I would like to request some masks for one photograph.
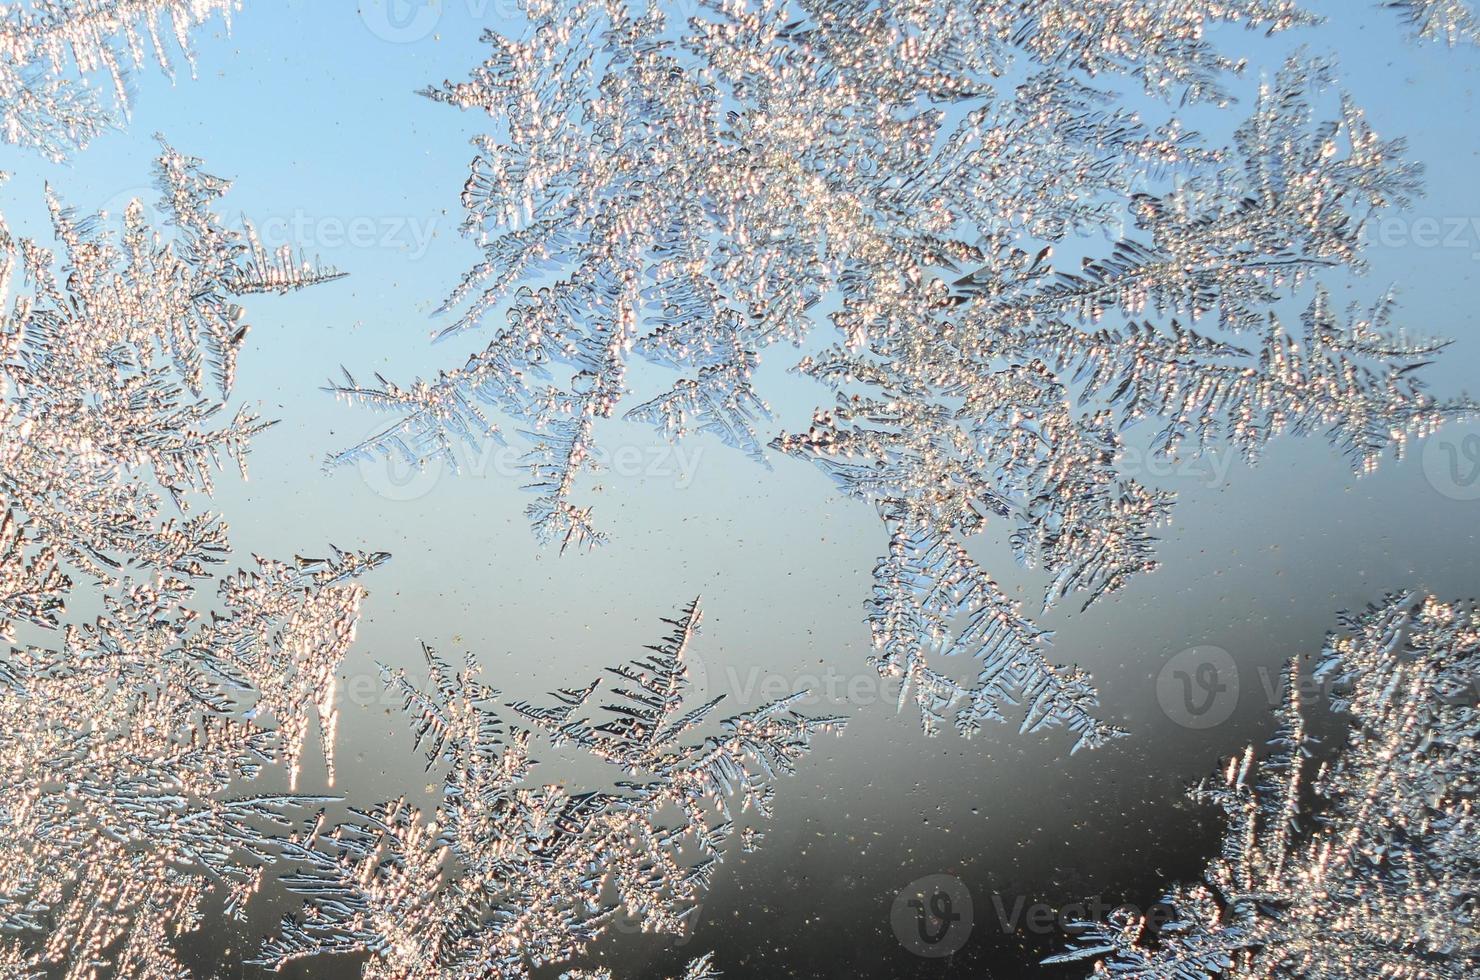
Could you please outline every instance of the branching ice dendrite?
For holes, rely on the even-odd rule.
[[[1480,43],[1480,20],[1467,0],[1385,0],[1385,5],[1398,11],[1418,39],[1429,41],[1442,41],[1452,46],[1461,42]]]
[[[35,150],[58,162],[74,150],[81,149],[128,111],[127,71],[144,64],[151,48],[160,69],[173,78],[173,66],[165,27],[194,73],[195,65],[189,44],[190,33],[219,15],[229,28],[230,14],[240,6],[240,0],[27,0],[0,5],[0,139]],[[87,84],[89,75],[106,74],[112,89],[111,105]]]
[[[1130,428],[1157,426],[1151,449],[1171,460],[1229,445],[1251,460],[1279,434],[1324,434],[1365,473],[1389,450],[1474,406],[1429,395],[1417,370],[1439,347],[1390,337],[1391,298],[1342,319],[1330,297],[1331,280],[1361,270],[1364,224],[1417,192],[1419,171],[1337,91],[1333,63],[1300,55],[1264,82],[1228,146],[1210,145],[1170,113],[1157,124],[1126,105],[1136,89],[1162,100],[1227,107],[1244,60],[1218,50],[1216,23],[1275,33],[1316,23],[1294,0],[1048,0],[1044,2],[705,0],[687,21],[657,5],[614,0],[538,0],[520,37],[487,34],[490,56],[466,79],[427,92],[432,99],[489,116],[463,196],[467,230],[485,253],[442,308],[455,316],[440,337],[489,324],[492,338],[462,366],[408,386],[346,377],[331,390],[393,416],[385,430],[329,459],[336,466],[383,454],[456,467],[459,444],[522,440],[536,533],[564,548],[602,541],[580,481],[597,463],[600,424],[632,401],[628,369],[635,357],[679,372],[671,387],[625,410],[673,438],[698,429],[765,462],[767,403],[751,381],[765,347],[811,342],[824,308],[841,343],[804,358],[798,371],[836,391],[836,404],[768,446],[817,465],[846,494],[875,504],[895,543],[879,566],[872,620],[882,671],[905,680],[932,731],[950,710],[964,733],[1020,695],[1031,700],[1027,725],[1066,724],[1092,745],[1114,733],[1087,715],[1095,700],[1086,678],[1049,668],[1036,630],[963,550],[994,519],[1021,560],[1049,573],[1048,605],[1075,594],[1087,605],[1155,567],[1156,533],[1170,518],[1173,494],[1138,482],[1122,465]],[[1405,13],[1429,37],[1463,21],[1461,5],[1413,3]],[[979,679],[967,684],[926,663],[940,651],[980,656]],[[1054,250],[1085,254],[1076,271],[1055,267]],[[1286,327],[1294,303],[1307,307],[1299,332]]]
[[[0,222],[0,297],[8,299],[18,271],[31,290],[12,299],[0,322],[0,533],[0,635],[8,635],[13,621],[56,626],[72,583],[67,568],[110,584],[129,566],[187,578],[202,578],[226,553],[225,526],[212,513],[184,517],[194,495],[210,495],[213,471],[230,461],[244,470],[250,440],[268,425],[243,407],[224,419],[247,326],[237,297],[266,290],[288,291],[337,277],[337,272],[268,261],[250,234],[227,227],[210,210],[230,185],[201,171],[199,161],[165,146],[156,166],[163,212],[176,232],[168,239],[147,225],[137,201],[126,209],[121,236],[48,198],[62,260],[31,240],[16,241]]]
[[[0,291],[8,301],[18,265],[29,288],[11,301],[0,322],[0,618],[3,639],[61,637],[60,645],[32,643],[0,653],[0,965],[8,976],[127,977],[174,980],[187,976],[174,942],[199,927],[208,894],[235,915],[257,889],[282,833],[323,801],[292,790],[316,718],[331,776],[335,673],[353,637],[363,590],[351,580],[384,560],[383,554],[335,552],[327,560],[257,561],[255,570],[219,579],[220,605],[207,619],[193,603],[198,586],[229,553],[225,524],[212,515],[182,517],[195,496],[210,494],[213,471],[229,460],[243,466],[249,442],[266,425],[245,410],[221,423],[246,327],[234,296],[266,289],[287,290],[333,277],[298,265],[264,276],[260,249],[209,211],[228,185],[166,145],[155,170],[174,235],[148,227],[137,201],[126,210],[118,237],[49,199],[62,259],[0,227]],[[101,614],[88,623],[66,622],[64,604],[80,583]],[[285,771],[290,792],[241,796],[242,787],[270,768]]]
[[[709,720],[722,697],[691,705],[685,656],[700,623],[697,600],[670,622],[673,631],[647,657],[610,669],[618,684],[595,717],[584,713],[599,684],[556,692],[550,706],[509,705],[520,724],[506,724],[495,691],[483,684],[472,657],[460,671],[426,648],[429,684],[418,688],[401,672],[388,672],[387,683],[400,695],[429,769],[442,773],[440,799],[427,813],[402,798],[357,813],[353,821],[295,838],[287,853],[305,869],[286,877],[287,888],[306,897],[303,914],[288,919],[263,951],[261,962],[272,967],[323,953],[367,952],[366,978],[525,978],[532,968],[577,957],[625,911],[647,931],[682,932],[738,820],[746,813],[769,817],[775,777],[790,773],[818,734],[840,728],[842,719],[808,717],[793,710],[800,694],[719,721],[717,735],[689,736]],[[577,793],[532,782],[542,771],[528,753],[537,732],[556,746],[569,743],[615,768],[624,778],[611,789]],[[686,975],[693,980],[715,976],[705,956]]]
[[[1154,931],[1137,915],[1089,925],[1083,945],[1051,962],[1098,958],[1096,974],[1146,980],[1291,977],[1327,980],[1357,976],[1446,980],[1474,977],[1480,968],[1480,924],[1475,917],[1480,885],[1480,826],[1475,809],[1475,777],[1480,768],[1480,612],[1473,603],[1447,603],[1406,593],[1345,621],[1328,642],[1315,676],[1334,688],[1333,707],[1349,716],[1352,727],[1338,756],[1318,769],[1307,791],[1307,744],[1295,661],[1289,667],[1273,757],[1257,765],[1252,749],[1230,761],[1221,780],[1200,786],[1192,796],[1222,808],[1228,824],[1222,850],[1196,885],[1177,885],[1165,899],[1176,919]]]

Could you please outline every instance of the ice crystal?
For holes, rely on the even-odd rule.
[[[0,287],[8,299],[19,266],[29,290],[11,299],[0,328],[0,614],[6,638],[59,636],[60,644],[29,643],[0,654],[0,963],[10,976],[179,978],[186,975],[173,943],[199,926],[208,897],[234,913],[258,887],[278,836],[317,800],[291,789],[317,719],[332,774],[334,676],[352,638],[363,590],[351,580],[384,556],[336,551],[329,560],[257,561],[255,569],[219,578],[219,604],[206,619],[192,603],[200,585],[230,553],[224,523],[214,516],[165,516],[211,490],[211,472],[230,460],[243,464],[250,439],[265,425],[245,410],[221,422],[247,326],[233,296],[266,288],[291,289],[330,277],[309,267],[268,262],[246,234],[228,229],[209,210],[228,185],[201,172],[199,162],[164,146],[156,173],[173,236],[148,227],[138,203],[128,206],[119,236],[49,200],[61,261],[32,240],[15,240],[0,225]],[[240,796],[240,787],[270,768],[284,771],[289,791]],[[97,615],[86,623],[66,621],[65,601],[78,591]]]
[[[413,978],[527,977],[531,968],[576,957],[623,912],[647,930],[671,933],[683,930],[734,826],[746,812],[769,816],[775,776],[790,772],[818,733],[838,728],[840,719],[807,717],[794,711],[797,695],[724,719],[715,735],[688,737],[710,718],[722,697],[691,705],[685,655],[700,623],[697,601],[670,622],[673,631],[648,656],[610,670],[618,685],[595,717],[584,712],[599,684],[556,692],[553,705],[510,704],[515,723],[504,720],[497,691],[484,684],[471,654],[460,671],[426,648],[429,684],[418,687],[402,672],[389,672],[386,682],[400,695],[429,768],[442,772],[441,796],[427,811],[404,797],[358,813],[354,820],[298,838],[288,852],[304,869],[286,878],[287,888],[308,897],[302,916],[288,919],[263,951],[262,961],[276,968],[301,957],[327,953],[369,952],[364,977]],[[611,789],[572,793],[558,785],[537,785],[530,743],[538,732],[555,747],[570,744],[619,771],[624,778]],[[713,977],[707,956],[690,967],[688,978]]]
[[[363,590],[345,580],[376,557],[345,554],[328,561],[261,562],[258,571],[223,582],[225,612],[204,623],[183,604],[191,589],[176,578],[149,585],[127,582],[106,596],[107,612],[91,625],[68,628],[61,649],[14,649],[0,664],[0,927],[20,933],[0,942],[26,944],[32,932],[41,935],[27,963],[66,965],[66,976],[90,977],[102,966],[116,976],[162,978],[182,975],[171,940],[197,927],[208,891],[234,911],[260,886],[264,864],[299,810],[321,800],[287,793],[234,797],[233,788],[273,764],[295,771],[306,740],[309,712],[329,716],[336,668],[351,639]]]
[[[1043,2],[704,0],[686,25],[663,5],[610,0],[539,0],[521,37],[486,35],[493,52],[468,80],[429,91],[431,98],[490,117],[463,194],[467,228],[485,252],[443,307],[455,316],[441,337],[492,322],[492,340],[462,366],[409,386],[347,377],[332,390],[395,416],[382,432],[329,459],[334,466],[381,454],[454,466],[459,444],[522,439],[536,531],[566,548],[601,540],[579,481],[597,462],[598,424],[627,405],[633,359],[677,370],[673,386],[625,410],[672,436],[705,431],[765,463],[769,448],[817,464],[846,494],[875,504],[894,540],[879,570],[872,616],[880,671],[907,681],[931,731],[949,716],[966,733],[1018,696],[1030,699],[1027,727],[1063,723],[1092,745],[1116,733],[1089,716],[1094,694],[1083,675],[1051,669],[1041,650],[1046,638],[969,558],[963,544],[997,517],[1020,559],[1050,573],[1047,603],[1077,593],[1087,604],[1155,566],[1155,531],[1168,520],[1174,496],[1124,472],[1126,441],[1154,423],[1153,451],[1169,459],[1231,445],[1251,459],[1278,434],[1324,433],[1362,469],[1470,404],[1435,400],[1413,371],[1438,346],[1389,338],[1390,298],[1342,320],[1323,282],[1361,269],[1362,228],[1375,211],[1408,200],[1419,174],[1336,88],[1332,64],[1301,55],[1265,81],[1229,146],[1212,145],[1169,114],[1153,125],[1128,100],[1227,106],[1242,61],[1219,51],[1208,28],[1221,22],[1270,33],[1314,23],[1292,0]],[[809,428],[770,438],[759,430],[770,410],[752,382],[763,350],[777,343],[814,344],[799,371],[838,392]],[[981,657],[979,678],[965,683],[925,663],[940,650]],[[1413,3],[1409,18],[1430,34],[1443,8]],[[813,343],[824,312],[841,344]],[[1290,302],[1307,306],[1300,331],[1286,330]],[[1055,246],[1080,260],[1057,269]]]
[[[130,68],[143,66],[151,53],[163,72],[173,77],[173,60],[165,34],[171,36],[193,73],[196,67],[189,44],[190,33],[219,15],[229,25],[230,13],[238,8],[241,0],[35,0],[0,5],[0,139],[36,150],[55,161],[84,146],[128,112],[127,76]],[[111,84],[111,98],[102,97],[86,82],[95,74],[103,74]]]
[[[715,980],[723,974],[713,967],[712,954],[707,954],[692,961],[688,964],[682,977],[676,980]],[[571,971],[562,974],[561,980],[613,980],[609,971],[603,969],[592,971]]]
[[[1440,40],[1451,45],[1461,42],[1480,43],[1480,23],[1467,0],[1386,0],[1385,5],[1398,11],[1403,20],[1411,27],[1415,36],[1422,40]]]
[[[570,959],[624,911],[652,930],[683,930],[736,822],[770,813],[773,780],[839,720],[801,716],[790,698],[714,723],[719,733],[697,738],[721,699],[688,705],[685,653],[700,622],[695,602],[651,655],[612,671],[621,681],[610,703],[590,718],[583,709],[598,686],[558,693],[555,707],[510,706],[522,726],[507,729],[472,663],[458,673],[427,650],[435,684],[425,692],[393,676],[429,765],[445,767],[443,798],[425,817],[405,799],[373,808],[328,831],[324,808],[332,799],[298,791],[304,757],[318,742],[328,782],[334,782],[335,675],[353,639],[364,591],[354,580],[386,556],[335,551],[329,559],[257,560],[253,569],[219,574],[230,549],[225,523],[211,514],[184,517],[224,464],[241,464],[263,421],[227,407],[246,330],[239,296],[318,284],[338,275],[286,254],[266,254],[249,224],[232,229],[212,212],[229,185],[166,145],[155,170],[171,235],[150,227],[138,202],[125,209],[121,234],[49,200],[60,257],[0,229],[0,286],[27,285],[0,325],[0,514],[0,616],[7,638],[59,635],[59,644],[25,644],[0,655],[0,968],[7,977],[188,977],[178,944],[220,908],[237,918],[269,877],[312,899],[311,911],[263,951],[268,962],[352,949],[373,950],[368,976],[522,976],[536,964]],[[539,731],[554,745],[571,743],[622,772],[614,788],[579,794],[530,783],[529,742]],[[74,595],[101,612],[87,622],[69,621],[65,603]],[[717,976],[707,955],[691,963],[684,980]],[[206,581],[219,594],[207,617],[195,599]]]
[[[248,332],[237,297],[267,289],[284,291],[334,278],[335,272],[265,255],[250,234],[227,227],[209,210],[230,185],[201,171],[199,161],[165,146],[156,166],[163,213],[176,232],[167,239],[148,226],[138,201],[128,206],[116,237],[95,217],[83,217],[49,198],[61,262],[33,240],[14,240],[0,222],[0,295],[7,295],[18,272],[32,288],[14,299],[0,324],[0,488],[5,514],[0,520],[0,628],[6,636],[16,620],[55,627],[72,583],[64,567],[109,582],[127,565],[190,578],[203,576],[226,552],[225,528],[214,514],[183,517],[192,495],[211,492],[213,471],[228,460],[244,468],[250,441],[266,424],[244,408],[225,418],[239,348]]]
[[[1308,744],[1296,677],[1299,661],[1290,664],[1273,757],[1259,766],[1251,749],[1230,762],[1220,781],[1198,787],[1193,796],[1220,806],[1229,823],[1221,852],[1196,885],[1178,885],[1165,899],[1176,919],[1152,932],[1139,916],[1092,925],[1084,946],[1053,961],[1102,957],[1095,974],[1148,980],[1203,977],[1400,978],[1466,978],[1480,972],[1480,931],[1475,904],[1480,891],[1480,827],[1473,797],[1480,739],[1476,697],[1480,675],[1480,610],[1473,604],[1449,604],[1402,594],[1345,622],[1328,642],[1315,678],[1332,686],[1334,707],[1350,716],[1351,729],[1338,756],[1317,770],[1307,792]]]

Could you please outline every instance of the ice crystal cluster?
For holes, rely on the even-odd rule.
[[[168,241],[146,223],[140,203],[129,204],[116,237],[97,218],[80,216],[52,198],[49,203],[62,260],[32,240],[15,240],[0,224],[0,289],[8,293],[20,276],[31,288],[13,299],[0,324],[0,487],[5,512],[0,521],[0,635],[9,636],[16,621],[55,628],[72,582],[62,567],[111,583],[128,566],[186,579],[202,576],[227,551],[226,528],[214,514],[185,517],[192,496],[211,493],[213,471],[227,461],[244,467],[250,440],[266,426],[244,407],[226,418],[238,351],[248,331],[237,299],[248,293],[292,290],[336,277],[283,253],[268,255],[250,232],[228,228],[209,210],[229,185],[201,171],[199,161],[166,147],[157,164],[163,211],[176,232]]]
[[[1480,43],[1480,22],[1470,4],[1464,0],[1386,0],[1386,6],[1396,9],[1418,39],[1443,41],[1451,45],[1462,42]]]
[[[239,464],[266,423],[244,410],[228,412],[237,354],[247,333],[241,296],[321,284],[338,273],[261,249],[250,227],[228,228],[212,211],[229,186],[166,144],[155,168],[170,234],[148,226],[137,201],[122,216],[120,233],[51,201],[58,255],[0,230],[0,283],[9,302],[0,329],[0,488],[4,509],[0,577],[0,627],[10,648],[0,655],[0,976],[174,980],[191,975],[181,941],[221,914],[243,919],[248,901],[270,884],[308,897],[309,909],[263,947],[262,962],[276,965],[316,952],[369,951],[368,976],[524,976],[533,965],[571,959],[622,913],[655,930],[682,930],[737,823],[748,846],[760,837],[750,821],[771,811],[772,781],[839,720],[799,715],[793,698],[712,722],[719,698],[690,705],[684,655],[700,622],[695,602],[650,656],[617,669],[612,703],[588,718],[584,706],[598,686],[559,692],[555,707],[511,706],[521,725],[507,728],[473,664],[456,673],[429,651],[431,690],[393,676],[429,766],[444,769],[443,796],[425,815],[405,799],[385,804],[329,829],[325,811],[338,800],[299,789],[306,752],[320,754],[325,779],[333,784],[337,673],[352,644],[364,591],[355,580],[387,556],[335,551],[329,559],[257,560],[250,570],[222,572],[232,552],[225,523],[212,513],[192,514],[221,466]],[[611,789],[576,794],[531,782],[530,742],[538,731],[555,747],[568,743],[616,768],[623,778]],[[717,977],[708,956],[691,963],[684,980]]]
[[[152,58],[165,73],[173,77],[175,60],[169,38],[194,72],[195,66],[189,42],[191,32],[218,17],[225,25],[241,0],[24,0],[0,5],[0,138],[59,160],[86,145],[128,113],[128,73]],[[109,95],[102,95],[89,83],[97,75],[109,82]]]
[[[232,914],[259,888],[277,836],[317,799],[296,794],[292,786],[318,726],[331,775],[335,672],[353,637],[363,590],[352,580],[384,556],[336,551],[329,560],[257,561],[255,568],[226,576],[218,570],[231,552],[225,524],[213,514],[185,515],[211,488],[212,472],[230,461],[243,465],[250,440],[265,424],[245,410],[227,415],[236,355],[247,332],[239,296],[315,284],[335,274],[263,252],[248,231],[229,229],[211,211],[228,184],[201,171],[200,162],[165,146],[155,171],[172,234],[148,226],[138,201],[127,207],[119,234],[50,200],[59,256],[0,227],[0,461],[0,627],[7,642],[35,639],[0,654],[0,958],[9,976],[176,978],[185,975],[173,943],[221,903]],[[272,768],[280,773],[278,790],[242,796],[241,788]],[[219,602],[204,616],[196,595],[214,581]],[[68,618],[68,599],[77,599],[88,616]]]
[[[690,962],[680,980],[714,980],[722,974],[713,967],[712,955],[707,954]],[[604,970],[590,971],[571,971],[562,974],[562,980],[612,980],[611,972]]]
[[[426,809],[403,797],[357,813],[354,820],[295,838],[287,854],[303,868],[285,878],[288,889],[307,897],[303,914],[288,919],[263,952],[262,962],[273,967],[323,953],[370,953],[362,975],[368,978],[523,978],[540,965],[568,961],[625,913],[647,931],[681,933],[738,823],[771,814],[774,778],[790,771],[818,733],[838,728],[840,719],[807,717],[793,710],[798,695],[721,720],[714,735],[691,735],[711,718],[721,698],[690,704],[685,656],[701,619],[697,601],[670,622],[673,631],[646,656],[609,671],[617,680],[607,703],[591,715],[586,709],[599,684],[556,692],[553,705],[510,704],[511,724],[471,656],[460,670],[427,649],[428,685],[413,684],[403,672],[388,672],[387,682],[401,697],[429,767],[442,775],[438,800]],[[553,749],[571,745],[622,774],[614,788],[577,792],[531,779],[543,771],[529,755],[537,734]],[[684,980],[717,976],[706,956],[691,963]],[[759,835],[747,822],[741,832],[748,847]],[[608,977],[602,970],[568,977]]]
[[[1338,754],[1311,776],[1295,663],[1288,669],[1289,695],[1277,712],[1280,723],[1271,759],[1256,764],[1252,749],[1230,762],[1221,780],[1199,787],[1192,796],[1220,806],[1228,822],[1222,850],[1196,885],[1178,885],[1164,900],[1177,914],[1152,934],[1144,920],[1131,916],[1093,926],[1083,947],[1054,961],[1101,957],[1095,975],[1143,978],[1346,978],[1357,976],[1459,980],[1480,974],[1480,820],[1476,814],[1475,779],[1480,767],[1480,611],[1474,606],[1401,594],[1347,621],[1329,641],[1314,676],[1333,690],[1333,707],[1349,715],[1351,730]]]
[[[468,78],[427,92],[434,100],[489,116],[463,196],[467,229],[485,253],[446,302],[446,337],[484,325],[492,338],[462,366],[407,385],[345,377],[333,390],[394,416],[381,433],[329,459],[339,465],[381,454],[454,465],[461,444],[522,441],[535,530],[565,548],[601,540],[580,480],[596,466],[599,423],[621,412],[672,437],[705,432],[765,463],[770,450],[817,465],[844,494],[874,504],[890,536],[869,607],[879,672],[901,680],[931,733],[948,724],[967,734],[1024,700],[1023,728],[1065,725],[1088,747],[1119,734],[1095,718],[1089,678],[1045,660],[1047,638],[967,552],[967,542],[992,522],[1023,562],[1048,572],[1047,604],[1075,595],[1086,605],[1155,566],[1155,531],[1168,520],[1174,495],[1139,481],[1122,465],[1128,445],[1174,460],[1226,448],[1252,459],[1279,434],[1324,434],[1362,471],[1470,404],[1436,400],[1413,371],[1438,348],[1391,330],[1392,297],[1345,312],[1330,291],[1361,270],[1364,222],[1415,193],[1420,171],[1339,92],[1333,63],[1301,54],[1264,78],[1248,107],[1232,105],[1242,61],[1214,45],[1219,24],[1272,34],[1316,23],[1292,0],[978,0],[702,0],[693,9],[615,0],[530,0],[521,36],[486,35],[492,53]],[[837,394],[808,424],[768,439],[769,406],[754,383],[762,351],[780,343],[809,349],[796,370]],[[1463,4],[1410,2],[1397,6],[1419,36],[1455,38],[1469,32]],[[1181,106],[1226,113],[1232,137],[1203,138],[1178,119]],[[628,370],[637,362],[674,371],[668,390],[634,395]],[[974,679],[933,666],[955,653],[978,659]]]

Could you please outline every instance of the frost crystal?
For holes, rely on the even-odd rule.
[[[0,5],[0,139],[37,150],[52,160],[63,160],[72,150],[81,149],[128,111],[127,75],[130,67],[142,67],[147,59],[146,42],[161,70],[173,78],[171,51],[163,36],[167,29],[194,73],[195,65],[189,45],[190,33],[219,14],[226,24],[241,0],[36,0]],[[112,105],[87,84],[90,76],[101,73],[111,81]]]
[[[330,559],[257,560],[254,569],[219,575],[230,548],[224,523],[213,515],[183,516],[223,464],[241,464],[263,422],[244,411],[224,416],[246,328],[238,296],[323,283],[338,274],[261,248],[250,226],[230,229],[211,210],[229,186],[166,145],[155,170],[172,236],[148,227],[138,203],[128,206],[119,235],[50,201],[61,258],[0,230],[0,273],[7,292],[19,270],[28,286],[0,324],[0,494],[0,617],[7,640],[60,631],[60,644],[19,646],[0,656],[0,969],[6,977],[188,977],[176,945],[220,906],[237,918],[278,864],[289,890],[310,896],[310,911],[263,950],[271,964],[317,952],[373,950],[368,976],[523,976],[535,965],[570,959],[624,911],[652,930],[683,930],[736,822],[771,813],[772,783],[839,719],[805,717],[790,698],[711,724],[719,733],[697,738],[721,699],[688,706],[685,653],[700,623],[695,602],[650,656],[613,670],[621,683],[594,719],[583,712],[597,686],[558,693],[555,707],[511,706],[524,725],[507,730],[473,664],[458,674],[427,650],[435,683],[426,692],[395,676],[429,765],[445,769],[443,797],[428,816],[402,799],[326,831],[325,798],[298,792],[300,769],[317,736],[332,784],[336,672],[352,641],[364,591],[354,580],[386,556],[335,551]],[[528,784],[530,740],[539,731],[555,746],[569,743],[622,772],[614,789],[577,794]],[[101,611],[88,623],[68,622],[65,603],[74,596]],[[203,581],[215,581],[219,598],[206,617],[195,601]],[[717,976],[707,955],[691,963],[684,980]]]
[[[29,932],[44,936],[27,963],[67,965],[67,976],[88,977],[105,965],[112,976],[160,978],[182,975],[171,940],[199,926],[203,899],[212,889],[233,913],[260,885],[264,864],[297,811],[319,800],[286,794],[233,797],[227,791],[273,764],[295,769],[308,735],[305,718],[332,705],[335,670],[351,639],[363,590],[344,581],[376,557],[344,554],[325,562],[263,563],[257,573],[224,582],[225,613],[204,624],[183,604],[191,589],[173,577],[151,586],[126,582],[106,595],[107,612],[91,625],[68,628],[61,650],[15,649],[0,662],[0,927],[20,933],[0,943],[27,943]]]
[[[64,566],[109,583],[126,564],[188,579],[202,577],[228,550],[224,525],[214,514],[166,518],[166,504],[184,513],[193,493],[211,493],[212,471],[228,460],[244,468],[250,441],[266,424],[244,408],[223,419],[239,349],[248,331],[237,296],[269,289],[284,291],[331,279],[336,273],[264,255],[249,235],[227,228],[209,209],[230,185],[201,171],[199,161],[165,147],[156,167],[163,211],[176,233],[167,241],[148,226],[137,201],[126,209],[121,237],[107,234],[97,218],[80,216],[49,199],[62,262],[32,240],[15,241],[0,222],[0,293],[7,296],[18,271],[33,287],[14,299],[0,326],[0,483],[5,516],[0,521],[0,627],[7,636],[14,621],[56,627],[71,583]]]
[[[679,980],[715,980],[723,974],[713,967],[712,954],[707,954],[690,962],[687,966],[683,975]],[[612,980],[611,972],[604,970],[594,971],[572,971],[561,974],[561,980]]]
[[[1475,811],[1474,786],[1480,751],[1480,611],[1472,604],[1447,604],[1403,594],[1346,621],[1328,643],[1315,677],[1334,686],[1333,707],[1350,714],[1351,730],[1339,755],[1313,776],[1313,800],[1305,785],[1307,746],[1295,662],[1290,665],[1274,756],[1258,769],[1251,749],[1229,763],[1221,781],[1195,789],[1193,796],[1219,805],[1229,822],[1223,848],[1197,885],[1179,885],[1164,899],[1177,916],[1152,935],[1144,919],[1129,917],[1090,926],[1087,945],[1050,962],[1102,957],[1095,975],[1171,980],[1201,977],[1402,978],[1464,979],[1480,973],[1480,929],[1474,904],[1480,891],[1480,822]]]
[[[289,889],[308,897],[302,916],[288,919],[263,952],[262,962],[273,967],[321,953],[370,952],[363,976],[379,978],[524,978],[536,967],[576,957],[624,911],[648,931],[682,931],[740,814],[770,815],[774,777],[790,772],[818,733],[839,728],[839,718],[810,718],[792,710],[800,694],[721,721],[718,735],[685,738],[710,718],[721,697],[690,706],[685,655],[700,622],[697,601],[670,623],[674,630],[649,656],[609,670],[618,680],[609,702],[594,718],[583,713],[598,684],[556,692],[553,706],[509,705],[519,723],[505,724],[495,691],[482,683],[472,656],[459,671],[426,648],[431,681],[424,690],[396,671],[386,681],[402,698],[428,766],[443,773],[439,800],[426,811],[404,797],[360,813],[350,822],[298,838],[287,853],[306,867],[285,879]],[[540,732],[554,748],[572,744],[625,776],[613,789],[571,793],[558,785],[534,785],[530,742]],[[689,967],[688,980],[715,976],[706,957]]]
[[[1335,90],[1334,67],[1302,55],[1266,81],[1229,146],[1210,145],[1169,114],[1154,125],[1124,106],[1131,98],[1227,106],[1240,61],[1218,51],[1211,28],[1220,22],[1269,33],[1315,23],[1291,0],[1050,0],[1035,2],[704,0],[686,24],[662,5],[610,0],[538,0],[522,37],[486,36],[492,54],[468,79],[427,93],[436,100],[489,115],[462,201],[484,257],[448,299],[446,337],[492,321],[492,340],[462,366],[408,386],[346,378],[332,390],[396,416],[381,433],[329,459],[336,466],[379,454],[455,465],[459,443],[522,439],[537,533],[566,547],[601,540],[579,482],[596,465],[598,424],[627,403],[633,359],[678,371],[676,382],[625,411],[675,437],[699,429],[765,463],[768,447],[817,464],[845,493],[876,505],[894,540],[879,568],[872,615],[880,671],[906,679],[931,731],[949,716],[968,734],[1009,700],[1029,699],[1028,727],[1065,724],[1088,746],[1116,734],[1090,717],[1094,693],[1083,675],[1051,669],[1040,650],[1046,638],[968,557],[963,544],[996,516],[1021,560],[1049,572],[1048,604],[1077,593],[1087,604],[1154,566],[1155,530],[1168,520],[1174,496],[1126,473],[1122,455],[1144,419],[1153,452],[1171,460],[1230,444],[1251,459],[1278,434],[1325,433],[1361,470],[1470,404],[1436,402],[1413,372],[1438,346],[1389,337],[1390,298],[1342,318],[1320,281],[1358,271],[1366,219],[1415,192],[1419,172]],[[842,344],[805,357],[798,370],[838,393],[807,429],[768,440],[758,429],[770,412],[751,380],[768,345],[809,342],[824,312]],[[1462,21],[1460,6],[1410,3],[1405,11],[1425,36]],[[980,657],[979,678],[964,683],[926,665],[941,650]],[[1307,308],[1298,330],[1286,329],[1292,302]]]
[[[214,516],[166,517],[211,488],[211,471],[229,460],[243,463],[249,441],[265,424],[243,410],[221,422],[246,326],[233,296],[266,288],[289,290],[333,275],[267,259],[245,234],[226,229],[209,210],[228,185],[166,145],[156,169],[173,237],[147,227],[137,202],[125,213],[120,237],[50,201],[61,258],[0,228],[0,287],[8,296],[19,264],[30,291],[13,299],[0,324],[0,614],[6,640],[61,630],[59,646],[25,645],[0,655],[0,964],[9,976],[181,978],[187,974],[172,944],[199,926],[208,894],[234,915],[258,886],[279,834],[316,800],[290,792],[317,718],[332,774],[333,676],[351,641],[363,590],[350,580],[383,559],[382,555],[335,552],[329,560],[258,561],[255,570],[219,579],[219,604],[206,619],[191,605],[199,584],[230,552],[224,523]],[[290,793],[233,795],[270,766],[286,771]],[[88,582],[83,605],[99,610],[90,623],[63,621],[77,578]]]
[[[1441,40],[1451,45],[1461,42],[1480,43],[1480,23],[1469,3],[1464,0],[1386,0],[1385,5],[1398,11],[1404,21],[1410,25],[1416,37],[1423,40]]]

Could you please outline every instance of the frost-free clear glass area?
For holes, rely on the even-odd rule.
[[[0,15],[0,739],[0,978],[369,977],[390,978],[1468,978],[1480,974],[1480,770],[1479,417],[1469,394],[1480,351],[1472,294],[1480,256],[1479,14],[1463,0],[367,0],[18,0]]]

